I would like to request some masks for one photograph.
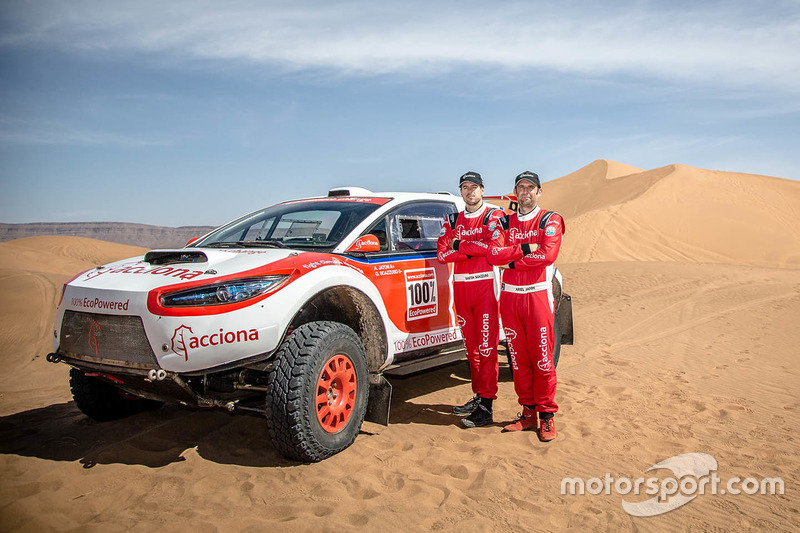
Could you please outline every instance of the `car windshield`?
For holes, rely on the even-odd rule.
[[[190,247],[262,247],[332,249],[336,246],[362,221],[379,207],[381,202],[318,200],[310,200],[280,204],[249,214],[218,229],[202,240],[192,243]]]

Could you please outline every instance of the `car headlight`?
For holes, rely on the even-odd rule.
[[[275,288],[284,282],[289,277],[284,275],[268,276],[237,279],[204,286],[196,287],[163,295],[160,298],[161,306],[168,307],[213,306],[242,302],[259,296]]]

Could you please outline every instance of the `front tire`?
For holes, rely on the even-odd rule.
[[[304,323],[290,334],[276,353],[274,366],[268,377],[266,406],[271,440],[276,449],[285,457],[302,461],[317,462],[336,454],[352,444],[359,432],[365,416],[369,391],[369,377],[365,351],[359,338],[352,329],[341,323],[326,321]]]

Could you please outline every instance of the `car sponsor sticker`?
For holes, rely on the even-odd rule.
[[[210,334],[200,333],[196,334],[191,327],[182,324],[174,330],[171,340],[171,350],[178,355],[183,357],[185,361],[189,360],[190,353],[195,350],[201,348],[207,348],[211,346],[221,346],[227,344],[234,344],[259,340],[258,330],[254,329],[244,330],[225,330],[220,328],[218,332],[214,332]]]
[[[407,301],[407,320],[411,321],[436,316],[438,312],[437,285],[436,272],[434,268],[410,270],[405,272],[406,291]]]
[[[450,330],[448,331],[442,331],[409,335],[406,339],[399,341],[395,341],[395,352],[399,353],[438,345],[459,340],[459,334],[458,330]]]

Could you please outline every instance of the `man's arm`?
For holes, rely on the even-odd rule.
[[[471,241],[459,241],[457,244],[457,250],[471,257],[479,256],[484,257],[488,255],[489,251],[489,242],[491,241],[493,233],[501,227],[500,222],[504,215],[502,210],[498,209],[490,214],[487,224],[481,226],[481,234],[479,240]]]
[[[451,226],[448,218],[445,219],[437,244],[437,258],[439,262],[444,263],[457,262],[467,260],[467,255],[459,251],[452,248],[452,242],[456,239],[455,232]]]
[[[504,267],[513,261],[518,252],[520,258],[522,253],[517,250],[520,246],[506,246],[508,227],[509,229],[509,218],[505,216],[498,221],[498,226],[492,233],[487,241],[488,247],[488,252],[486,258],[490,265]]]
[[[562,217],[555,212],[548,221],[543,231],[542,241],[538,246],[531,244],[531,252],[523,255],[519,260],[515,260],[513,264],[513,268],[523,270],[538,268],[552,264],[556,261],[559,252],[563,234],[564,226]]]

